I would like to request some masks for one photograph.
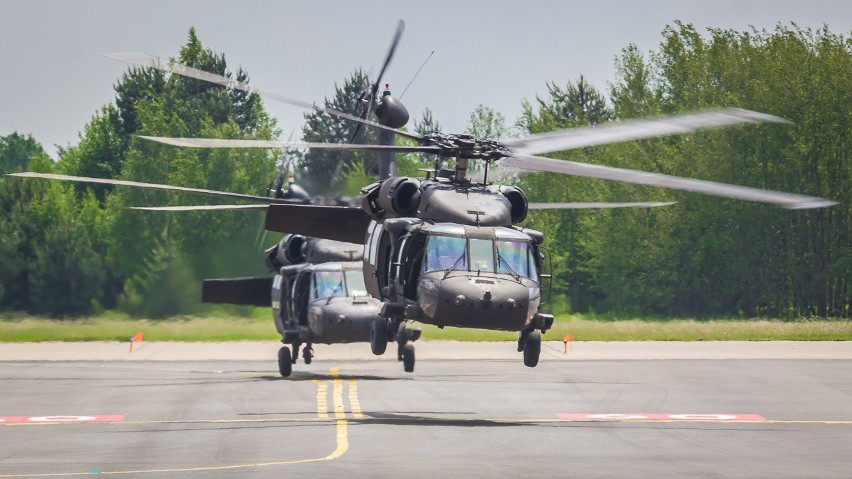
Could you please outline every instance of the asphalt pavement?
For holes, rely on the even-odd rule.
[[[510,342],[479,345],[449,343],[419,342],[416,372],[408,375],[390,353],[378,360],[339,348],[316,346],[318,357],[311,365],[297,364],[290,379],[278,376],[273,343],[216,344],[205,357],[196,346],[146,344],[129,354],[124,343],[119,359],[109,343],[89,344],[88,359],[60,344],[0,345],[0,477],[79,477],[96,475],[130,477],[459,477],[851,477],[852,460],[852,349],[848,343],[640,343],[572,344],[570,354],[562,354],[563,344],[548,344],[538,368],[526,368]],[[245,348],[250,360],[208,358]],[[31,358],[33,352],[54,351],[51,357]]]

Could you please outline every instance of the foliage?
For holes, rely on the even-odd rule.
[[[555,305],[575,311],[614,314],[761,317],[849,317],[852,306],[852,121],[852,39],[827,31],[780,25],[772,31],[698,30],[677,21],[663,31],[658,49],[645,55],[629,44],[616,59],[616,77],[604,93],[581,77],[566,83],[549,82],[547,95],[523,104],[523,113],[510,129],[501,114],[481,104],[471,115],[467,131],[485,139],[524,135],[648,116],[724,106],[762,111],[791,119],[793,125],[754,125],[556,153],[556,158],[802,193],[836,200],[841,204],[827,209],[790,211],[768,206],[661,189],[557,175],[524,173],[509,178],[524,188],[530,201],[678,201],[676,206],[652,209],[530,212],[526,225],[544,232],[553,264]],[[172,214],[132,210],[128,206],[213,203],[213,199],[120,187],[72,185],[0,177],[0,309],[64,316],[85,314],[95,309],[120,307],[136,316],[157,317],[199,311],[198,288],[202,278],[264,274],[263,260],[255,245],[261,218],[259,212],[185,212]],[[0,138],[0,173],[25,170],[141,181],[262,195],[276,175],[277,151],[180,149],[139,140],[132,135],[275,139],[280,133],[257,95],[145,68],[131,68],[115,83],[116,102],[98,108],[74,145],[62,149],[56,166],[33,137],[16,133]],[[299,158],[299,179],[312,194],[335,190],[351,196],[376,177],[376,155],[313,150]],[[204,47],[193,28],[176,61],[248,83],[246,71],[229,72],[225,56]],[[355,124],[316,112],[306,114],[304,141],[352,142]],[[368,78],[358,69],[324,101],[326,107],[351,113]],[[397,155],[400,175],[418,175],[418,168],[431,168],[433,159],[417,154]],[[441,130],[428,108],[412,128],[421,135]],[[364,127],[353,142],[375,143],[375,133]],[[407,138],[396,137],[397,145],[412,144]]]
[[[779,26],[772,32],[751,30],[744,32],[710,29],[704,37],[690,25],[676,23],[664,31],[661,47],[646,60],[633,45],[624,49],[616,62],[618,77],[609,90],[615,119],[724,106],[738,107],[767,112],[790,119],[794,125],[762,125],[728,129],[566,152],[555,157],[771,189],[797,192],[838,200],[840,205],[826,209],[790,211],[769,206],[593,180],[553,179],[551,175],[525,175],[521,179],[532,201],[644,201],[677,200],[678,205],[664,209],[534,213],[532,226],[546,231],[560,272],[556,282],[566,289],[574,310],[673,315],[743,314],[775,317],[818,316],[849,316],[852,299],[852,248],[852,199],[849,101],[852,97],[852,42],[828,31]],[[540,101],[538,110],[527,104],[518,126],[533,133],[595,122],[581,102],[581,81],[564,89],[550,88],[552,98]]]
[[[317,193],[328,193],[338,183],[342,172],[351,170],[354,165],[363,165],[368,173],[377,174],[378,163],[376,155],[365,153],[354,153],[342,151],[314,149],[306,153],[300,163],[302,171],[299,179],[308,190]],[[350,143],[377,143],[376,134],[369,128],[359,128],[358,136],[353,138],[357,127],[357,123],[319,112],[305,113],[305,123],[302,134],[305,142]],[[335,85],[335,91],[333,96],[324,100],[325,108],[357,115],[356,103],[364,88],[369,83],[366,73],[358,68],[345,80],[342,86]]]

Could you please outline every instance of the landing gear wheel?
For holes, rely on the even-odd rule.
[[[528,367],[534,367],[538,364],[541,348],[541,334],[537,331],[535,331],[530,333],[526,340],[526,344],[523,351],[524,361],[524,365]]]
[[[373,320],[370,333],[370,343],[373,354],[378,355],[382,355],[386,351],[388,340],[388,333],[387,320],[383,318],[379,317]]]
[[[304,348],[302,353],[304,361],[305,364],[308,365],[312,363],[313,354],[312,353],[312,348],[308,346]]]
[[[291,375],[292,371],[292,359],[290,350],[287,346],[283,346],[279,349],[278,356],[278,360],[279,370],[282,377],[287,377]]]
[[[398,361],[403,361],[404,351],[405,346],[408,344],[408,332],[404,323],[400,325],[397,334],[397,353]]]
[[[404,371],[410,373],[414,371],[415,359],[415,350],[414,346],[410,344],[406,344],[402,349],[402,355],[403,359]]]

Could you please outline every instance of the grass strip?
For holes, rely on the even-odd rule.
[[[560,340],[569,333],[575,341],[633,341],[654,340],[658,341],[793,340],[852,340],[852,320],[807,319],[790,321],[758,319],[602,319],[580,315],[562,315],[557,318],[552,329],[544,335],[544,340]],[[255,340],[260,341],[280,341],[271,318],[231,316],[203,317],[186,316],[160,320],[133,319],[120,314],[111,313],[100,317],[69,320],[48,319],[29,316],[20,316],[0,318],[0,342],[79,341],[125,341],[138,332],[144,332],[146,341],[182,341],[186,342]],[[500,341],[516,339],[518,333],[469,329],[449,328],[440,329],[433,326],[414,323],[413,327],[422,328],[424,340]]]

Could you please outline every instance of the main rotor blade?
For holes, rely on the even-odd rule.
[[[647,208],[668,206],[676,204],[676,202],[565,202],[561,203],[528,203],[528,210],[561,209],[602,209],[619,208],[642,207]]]
[[[267,90],[261,89],[227,77],[204,71],[174,62],[165,61],[158,57],[136,52],[119,52],[105,54],[105,56],[139,66],[153,68],[163,71],[235,89],[257,94],[269,99],[342,118],[364,124],[375,128],[389,131],[416,140],[420,139],[420,135],[413,134],[400,130],[392,128],[342,112],[326,108],[310,103],[292,98]]]
[[[367,98],[366,106],[359,118],[366,120],[370,118],[375,102],[375,98],[384,73],[393,57],[397,46],[404,30],[405,25],[404,21],[400,19],[392,42],[382,67],[377,77],[375,82],[370,85],[370,93]],[[361,122],[356,127],[351,137],[350,142],[354,140],[360,131],[361,127]]]
[[[326,206],[275,204],[269,207],[266,212],[265,225],[266,230],[314,237],[363,245],[366,232],[371,219],[361,208]]]
[[[276,202],[276,200],[268,197],[257,196],[203,189],[157,184],[137,182],[133,181],[74,176],[42,173],[28,172],[21,173],[11,173],[6,175],[27,178],[35,178],[92,183],[126,186],[168,191],[196,194],[218,197],[230,198],[265,203],[267,204]]]
[[[383,76],[393,57],[405,27],[405,23],[401,18],[398,23],[396,31],[383,65],[372,87],[372,95],[374,99]]]
[[[268,205],[264,204],[249,204],[247,205],[198,205],[176,206],[148,207],[127,207],[127,209],[153,211],[195,211],[218,210],[264,210],[268,208]]]
[[[654,173],[567,161],[528,155],[513,155],[502,160],[503,164],[525,170],[551,172],[586,177],[619,181],[636,184],[696,192],[716,196],[773,204],[789,209],[805,209],[826,207],[838,204],[838,202],[821,198],[734,185],[686,178]]]
[[[726,108],[693,113],[678,114],[648,119],[630,120],[603,124],[595,126],[574,128],[555,132],[540,134],[518,139],[510,139],[500,142],[518,154],[540,154],[619,142],[665,136],[741,124],[762,122],[791,123],[787,120],[772,115],[736,108]]]
[[[382,151],[405,152],[437,153],[441,149],[436,146],[406,146],[359,144],[329,143],[285,142],[274,140],[221,139],[156,137],[139,135],[139,138],[175,146],[197,148],[269,148],[302,149],[323,149],[353,151]]]

